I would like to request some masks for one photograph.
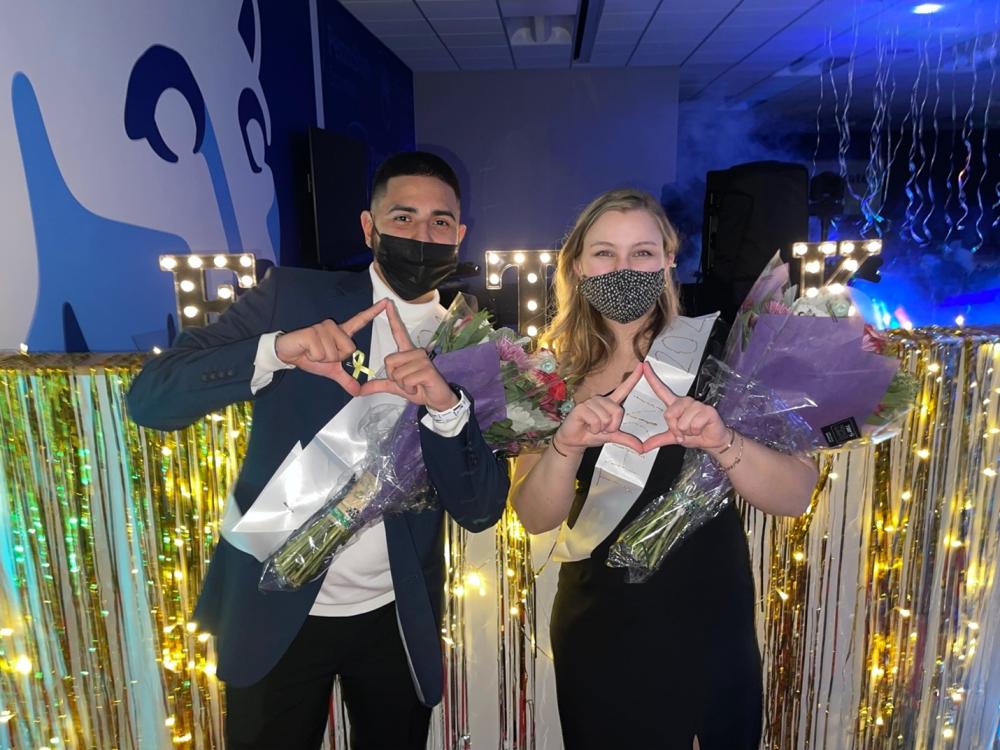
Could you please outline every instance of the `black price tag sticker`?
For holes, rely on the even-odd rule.
[[[822,432],[827,442],[830,447],[836,447],[850,441],[862,437],[854,417],[848,418],[823,427]]]

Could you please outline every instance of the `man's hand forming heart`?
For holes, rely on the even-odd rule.
[[[356,347],[351,337],[367,325],[386,308],[389,300],[382,300],[340,324],[329,319],[305,328],[279,335],[275,342],[275,353],[280,360],[306,372],[334,380],[353,396],[361,394],[361,386],[344,368],[342,362],[355,352]]]
[[[413,344],[393,302],[384,300],[390,328],[398,350],[384,358],[385,378],[371,379],[360,387],[360,395],[364,396],[376,393],[391,393],[402,397],[411,402],[422,405],[436,411],[445,411],[458,403],[459,398],[433,364],[426,350]]]

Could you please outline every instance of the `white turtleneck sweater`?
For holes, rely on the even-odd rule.
[[[380,521],[359,534],[354,541],[340,552],[330,567],[310,613],[319,616],[350,616],[370,611],[389,603],[394,599],[384,524]],[[372,265],[369,269],[373,288],[373,303],[387,297],[395,303],[401,319],[416,344],[425,344],[435,330],[438,318],[443,315],[438,292],[430,302],[414,304],[401,299],[378,275]],[[281,331],[260,336],[251,388],[253,394],[270,383],[276,370],[293,368],[275,355],[275,340]],[[365,365],[377,372],[382,368],[385,356],[397,350],[386,315],[382,313],[373,322],[371,345]],[[468,401],[463,394],[461,404],[446,421],[432,420],[429,414],[422,421],[425,426],[446,437],[454,437],[463,429],[469,418]]]

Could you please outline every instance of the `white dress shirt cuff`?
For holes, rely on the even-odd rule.
[[[440,412],[428,408],[427,413],[421,420],[424,426],[443,437],[456,437],[464,428],[469,420],[471,404],[465,393],[461,393],[459,402],[447,410]]]
[[[276,371],[286,369],[293,369],[294,365],[288,364],[279,359],[275,350],[276,338],[284,332],[277,331],[261,335],[258,345],[254,363],[254,370],[250,386],[251,393],[255,395],[258,391],[270,384]]]

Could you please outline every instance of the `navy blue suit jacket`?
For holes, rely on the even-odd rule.
[[[253,400],[253,425],[246,454],[233,494],[241,511],[246,511],[296,442],[305,445],[351,398],[336,382],[295,369],[276,372],[272,383],[252,396],[250,388],[259,335],[277,330],[294,331],[328,318],[340,323],[373,304],[369,272],[351,273],[273,268],[258,287],[243,295],[214,325],[182,331],[171,349],[148,362],[129,390],[128,404],[131,418],[141,425],[161,430],[181,429],[210,412],[236,402]],[[442,530],[444,510],[466,529],[480,531],[492,526],[501,515],[509,486],[504,466],[495,458],[481,436],[474,409],[467,425],[457,437],[444,438],[420,425],[421,447],[429,475],[443,510],[388,515],[385,526],[398,619],[420,699],[429,706],[440,702],[442,691],[440,617],[444,583]],[[221,539],[214,553],[194,616],[200,628],[217,636],[219,678],[238,687],[255,683],[271,670],[298,632],[314,602],[322,577],[294,592],[263,593],[257,590],[263,564]],[[371,325],[353,336],[359,350],[370,351]]]

